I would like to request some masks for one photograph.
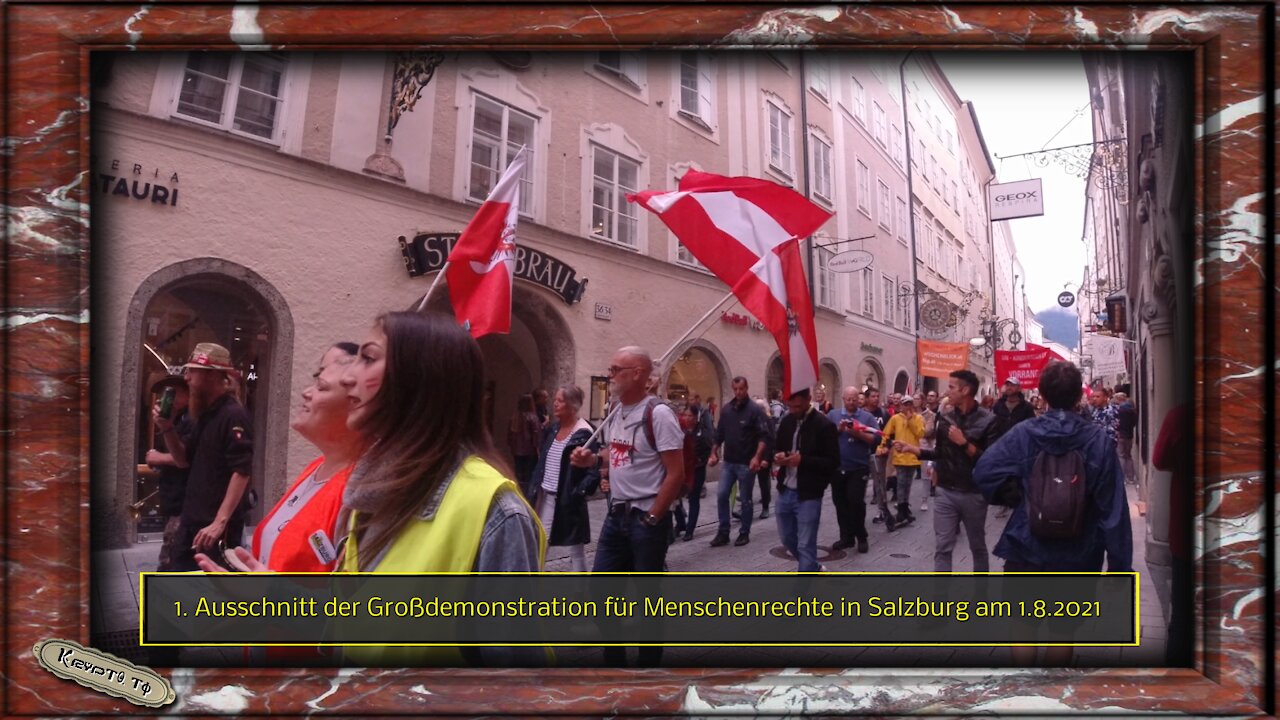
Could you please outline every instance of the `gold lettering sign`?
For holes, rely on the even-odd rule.
[[[73,641],[61,639],[51,639],[34,644],[33,653],[41,666],[60,678],[72,680],[85,687],[124,699],[136,705],[159,707],[172,703],[176,698],[176,694],[167,680],[150,668],[140,666],[99,650],[85,647]]]

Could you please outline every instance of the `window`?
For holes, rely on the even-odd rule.
[[[932,184],[930,162],[930,156],[921,154],[921,176],[927,186]]]
[[[927,267],[936,269],[936,258],[934,240],[934,231],[931,223],[927,221],[922,224],[917,225],[921,232],[922,237],[921,242],[923,249],[921,255],[925,262]]]
[[[896,230],[898,239],[904,246],[908,244],[908,227],[907,204],[903,198],[897,196],[896,201]]]
[[[817,248],[817,270],[815,274],[817,305],[824,307],[834,309],[836,305],[835,300],[835,272],[829,269],[829,260],[834,254],[829,248]]]
[[[913,307],[914,303],[914,297],[904,293],[904,297],[900,298],[901,302],[899,303],[900,313],[900,328],[907,331],[911,329]],[[911,288],[907,285],[903,285],[899,290],[910,292]]]
[[[877,178],[878,219],[880,226],[891,232],[892,232],[893,213],[892,204],[889,187],[882,181]]]
[[[855,78],[853,78],[853,111],[855,118],[865,126],[866,124],[866,94],[864,86]]]
[[[935,229],[934,237],[935,239],[935,252],[932,266],[937,273],[942,277],[946,277],[946,265],[948,261],[945,246],[945,242],[943,234],[940,229]]]
[[[270,141],[277,141],[287,59],[283,53],[215,53],[193,52],[188,55],[175,113],[180,116],[210,124],[228,131]]]
[[[819,137],[811,135],[812,145],[812,158],[811,163],[813,174],[813,186],[815,195],[829,203],[833,200],[832,181],[831,146]]]
[[[954,154],[953,137],[952,132],[948,129],[945,133],[945,144],[948,151]]]
[[[944,202],[948,205],[952,203],[948,189],[948,173],[944,167],[941,171],[941,180],[937,187],[939,194]]]
[[[917,134],[915,141],[915,149],[914,156],[916,164],[923,167],[926,160],[926,156],[924,150],[923,141]]]
[[[883,315],[881,319],[887,325],[893,326],[896,321],[895,315],[896,299],[896,293],[894,280],[886,275],[882,275],[881,279],[882,289],[882,299]]]
[[[791,117],[778,106],[769,101],[768,105],[769,117],[769,165],[789,178],[792,172],[791,135]]]
[[[631,247],[636,247],[638,243],[638,230],[637,205],[626,202],[625,194],[637,191],[639,168],[638,163],[604,148],[593,146],[592,232],[595,236]]]
[[[522,146],[526,147],[526,166],[520,182],[520,215],[533,216],[532,169],[534,165],[534,155],[536,118],[477,94],[475,98],[475,110],[472,134],[471,162],[468,195],[470,199],[482,202],[486,199],[503,171]]]
[[[875,297],[875,272],[873,267],[868,267],[862,271],[862,315],[869,317],[874,317]]]
[[[892,156],[896,164],[900,167],[904,166],[904,144],[902,130],[895,124],[892,128]]]
[[[642,80],[640,72],[640,58],[637,53],[613,51],[598,52],[595,65],[596,69],[613,76],[619,80],[635,89],[639,89],[642,85]]]
[[[963,282],[966,275],[966,269],[964,265],[963,250],[957,246],[956,253],[956,264],[955,283],[958,287]]]
[[[912,215],[913,225],[916,231],[914,244],[917,257],[923,260],[925,244],[923,242],[923,237],[928,229],[922,225],[920,211],[913,211]]]
[[[857,196],[856,200],[858,209],[869,217],[871,216],[870,199],[871,191],[869,167],[859,159],[856,164],[856,184]]]
[[[702,125],[708,129],[713,129],[715,117],[713,100],[714,96],[709,59],[705,54],[694,51],[685,51],[680,53],[680,93],[679,110],[681,115]]]
[[[810,77],[810,88],[824,100],[830,100],[830,73],[829,66],[824,56],[820,53],[813,53],[808,56],[812,59]]]
[[[672,232],[670,236],[676,244],[676,259],[677,263],[687,265],[702,270],[706,270],[706,268],[687,248]],[[691,164],[682,164],[675,165],[676,170],[672,178],[672,187],[678,187],[680,180],[688,169],[695,167]]]
[[[959,209],[959,204],[958,187],[957,182],[953,180],[950,183],[951,204]]]
[[[883,146],[887,147],[888,141],[887,119],[884,109],[877,103],[873,103],[873,111],[874,133],[875,139]]]

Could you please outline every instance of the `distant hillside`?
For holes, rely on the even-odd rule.
[[[1079,318],[1072,310],[1063,308],[1051,308],[1035,314],[1035,319],[1042,325],[1045,339],[1059,343],[1073,351],[1078,349],[1079,341]]]

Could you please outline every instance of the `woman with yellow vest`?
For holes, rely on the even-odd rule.
[[[907,395],[901,398],[897,410],[883,430],[882,450],[892,446],[895,440],[914,446],[918,446],[925,433],[925,425],[923,417],[916,412],[914,397]],[[910,495],[911,485],[921,465],[920,459],[915,455],[894,450],[889,461],[896,469],[896,480],[895,499],[898,511],[896,519],[892,525],[885,525],[891,530],[896,526],[903,526],[915,519],[910,508]],[[881,503],[881,511],[888,517],[887,492]]]
[[[350,515],[347,538],[338,569],[343,572],[398,573],[487,571],[536,572],[542,568],[546,545],[544,532],[504,465],[484,421],[482,407],[484,384],[483,359],[477,342],[449,317],[394,311],[378,317],[361,347],[358,358],[340,378],[351,405],[347,422],[363,439],[365,449],[349,479],[343,502]],[[373,666],[457,665],[461,664],[524,665],[545,663],[546,654],[539,648],[371,647],[343,648],[344,663]]]

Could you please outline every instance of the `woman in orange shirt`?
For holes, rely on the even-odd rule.
[[[252,554],[274,572],[332,572],[335,568],[340,542],[346,526],[340,515],[347,480],[361,447],[361,436],[347,427],[347,419],[350,403],[340,380],[349,365],[355,361],[359,347],[353,343],[341,342],[326,350],[311,384],[302,393],[302,402],[291,422],[292,429],[320,450],[321,455],[308,465],[280,500],[258,525],[252,540]]]

